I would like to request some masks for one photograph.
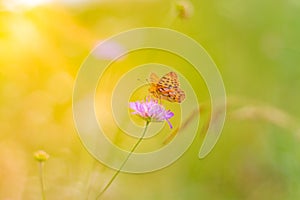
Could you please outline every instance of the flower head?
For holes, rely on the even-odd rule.
[[[157,122],[161,122],[165,120],[166,120],[170,127],[171,128],[172,128],[172,124],[170,123],[169,119],[174,116],[174,113],[169,110],[167,110],[160,104],[159,104],[157,100],[149,99],[145,100],[147,101],[142,101],[130,102],[130,108],[134,110],[135,111],[131,114],[135,114],[138,115],[144,119],[149,122],[153,121]]]
[[[178,1],[176,5],[177,12],[179,17],[183,19],[189,19],[193,14],[193,10],[194,12],[193,6],[190,1],[184,0],[180,0],[182,1]]]
[[[46,159],[47,161],[49,157],[49,153],[48,155],[45,151],[41,150],[39,150],[34,153],[34,157],[37,161],[42,162],[46,161]]]

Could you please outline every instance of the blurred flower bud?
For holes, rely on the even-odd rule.
[[[181,0],[183,1],[178,1],[176,4],[176,9],[179,17],[183,19],[187,19],[190,18],[193,14],[194,10],[193,6],[191,2],[186,0]]]
[[[34,157],[37,161],[42,162],[46,161],[46,159],[47,161],[49,157],[49,153],[48,155],[45,151],[41,150],[39,150],[34,153]]]

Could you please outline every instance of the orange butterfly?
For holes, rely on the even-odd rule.
[[[151,73],[150,76],[150,85],[149,92],[155,97],[161,99],[167,100],[171,102],[176,102],[180,103],[185,99],[185,95],[184,90],[180,89],[180,85],[177,74],[174,72],[169,72],[161,78],[158,77],[155,73]]]

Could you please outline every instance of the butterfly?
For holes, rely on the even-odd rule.
[[[180,103],[185,99],[185,93],[181,88],[180,90],[180,85],[177,74],[174,72],[170,72],[166,74],[161,78],[159,78],[155,73],[151,73],[150,76],[150,85],[149,92],[155,97],[161,99],[167,100],[171,102],[175,102]]]

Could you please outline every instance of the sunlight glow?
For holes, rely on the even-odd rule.
[[[35,7],[41,5],[46,4],[52,2],[52,0],[7,0],[3,2],[4,9],[5,7],[7,10],[11,10],[11,11],[19,9],[26,9]]]

